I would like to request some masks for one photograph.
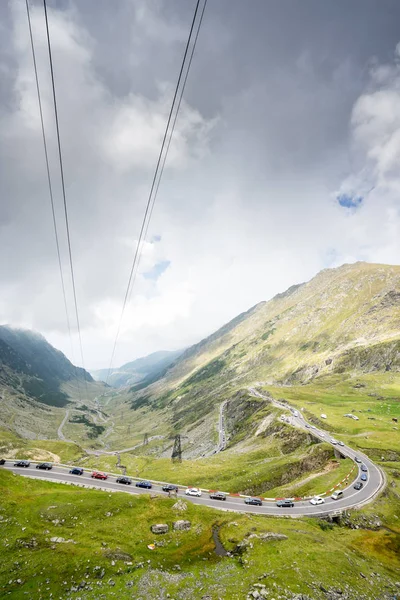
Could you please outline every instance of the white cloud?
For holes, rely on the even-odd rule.
[[[235,37],[221,28],[222,51],[216,38],[200,45],[210,34],[205,22],[171,149],[133,291],[122,326],[115,365],[155,350],[179,348],[194,343],[240,312],[297,282],[310,278],[321,268],[355,260],[400,262],[399,176],[400,86],[398,57],[389,65],[375,63],[361,93],[354,83],[358,67],[348,57],[324,71],[324,62],[312,49],[299,53],[291,66],[275,66],[276,57],[247,55],[253,32],[238,53]],[[113,16],[115,30],[125,31],[124,46],[114,37],[110,46],[104,33],[85,27],[80,3],[66,11],[49,10],[78,299],[87,367],[108,366],[125,290],[187,32],[187,22],[161,2],[125,2]],[[0,242],[0,252],[10,258],[0,263],[0,320],[36,327],[55,344],[70,355],[50,215],[24,3],[12,3],[12,63],[8,47],[3,53],[7,73],[13,73],[13,100],[1,102],[0,134],[5,142],[0,149],[0,185],[4,185]],[[70,314],[73,315],[62,212],[42,10],[34,6],[32,16],[41,81]],[[334,190],[365,196],[364,204],[351,215],[332,199]],[[171,54],[171,68],[157,71],[149,47],[159,56]],[[235,76],[242,54],[252,66],[244,83]],[[158,264],[168,261],[169,267],[156,279],[144,276]],[[117,85],[110,72],[116,76],[122,72],[127,86]],[[208,28],[217,30],[210,13]],[[232,82],[224,84],[232,69]]]

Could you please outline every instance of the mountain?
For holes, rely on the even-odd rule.
[[[106,381],[108,379],[108,384],[114,387],[123,387],[141,382],[148,383],[150,379],[164,374],[165,369],[171,366],[174,361],[182,354],[182,350],[176,351],[159,351],[125,364],[119,368],[111,369],[110,376],[108,376],[109,369],[103,369],[92,371],[91,372],[96,381]]]
[[[213,334],[185,351],[168,370],[164,377],[154,386],[177,384],[230,376],[261,377],[270,377],[277,383],[283,384],[295,381],[303,382],[332,370],[344,369],[346,364],[355,363],[363,353],[375,357],[371,364],[364,357],[358,366],[364,370],[397,368],[399,358],[393,348],[397,349],[400,338],[400,267],[359,262],[333,269],[325,269],[307,283],[292,286],[285,292],[277,295],[268,302],[262,302],[240,315]]]
[[[137,421],[136,409],[153,411],[153,421],[161,410],[160,423],[169,422],[171,431],[190,431],[193,440],[199,430],[198,439],[204,442],[206,436],[215,436],[215,424],[210,427],[206,424],[215,422],[215,412],[222,400],[234,398],[238,391],[260,381],[277,386],[303,385],[326,376],[342,373],[351,376],[361,373],[400,371],[400,266],[393,266],[358,262],[323,271],[306,283],[295,285],[267,302],[261,302],[197,344],[186,350],[164,373],[145,387],[140,384],[132,387],[129,401],[134,413],[131,418]]]
[[[61,388],[62,384],[73,381],[93,382],[91,375],[83,369],[76,367],[66,358],[64,354],[49,344],[44,337],[33,331],[12,328],[8,326],[0,326],[0,388],[7,388],[15,391],[20,394],[37,400],[45,404],[55,406],[62,406],[68,403],[68,396]]]

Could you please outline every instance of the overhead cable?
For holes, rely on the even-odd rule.
[[[61,181],[63,202],[69,260],[72,285],[76,322],[77,326],[82,366],[85,370],[79,316],[73,262],[68,212],[66,195],[63,163],[61,145],[59,123],[54,74],[50,35],[49,29],[46,0],[43,1],[46,29],[48,51],[49,59],[54,109],[55,119],[59,162]],[[87,384],[84,372],[83,377],[85,384],[87,394]]]
[[[188,53],[192,40],[198,12],[200,0],[197,0],[194,14],[182,61],[178,79],[169,114],[151,186],[136,248],[128,280],[128,284],[126,290],[110,361],[106,382],[107,383],[111,372],[113,361],[123,319],[130,292],[134,274],[139,262],[141,254],[141,247],[147,233],[148,228],[166,159],[181,103],[183,92],[187,79],[200,29],[202,22],[207,0],[204,0],[202,12],[197,24],[197,30],[186,73],[169,138],[167,146],[166,145],[171,122],[173,116],[185,66]],[[165,155],[163,159],[165,147],[166,149]]]

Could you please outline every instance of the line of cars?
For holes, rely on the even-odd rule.
[[[357,481],[354,485],[354,489],[359,490],[364,486],[363,481],[367,481],[368,478],[367,473],[368,469],[362,462],[360,458],[356,456],[354,461],[360,465],[361,475],[361,481]],[[280,508],[289,508],[294,507],[294,500],[290,498],[283,498],[276,501],[276,506]],[[219,491],[209,491],[209,498],[215,500],[226,501],[227,494]],[[255,497],[246,497],[243,502],[247,505],[262,506],[262,502],[261,498]],[[201,489],[192,487],[185,490],[185,495],[199,498],[202,494]],[[116,483],[128,485],[132,485],[132,479],[125,475],[117,476]],[[163,484],[162,491],[170,493],[178,493],[178,487],[173,484]],[[108,480],[108,475],[101,471],[93,471],[91,475],[92,479]],[[152,483],[146,479],[135,483],[136,487],[148,489],[152,489]],[[316,496],[310,499],[310,504],[315,505],[320,505],[325,503],[325,499],[320,496]],[[52,470],[52,463],[44,462],[36,465],[36,469],[47,470]],[[21,460],[14,463],[14,466],[25,468],[30,467],[30,461],[25,460]],[[80,467],[72,467],[69,471],[70,474],[77,475],[83,475],[84,469]],[[335,490],[331,496],[332,499],[337,500],[343,496],[343,490]],[[331,441],[342,445],[344,444],[335,440]],[[1,459],[0,464],[3,465],[6,461]]]
[[[47,462],[43,462],[36,465],[36,469],[45,470],[51,470],[53,467],[52,463]],[[28,468],[30,465],[30,461],[26,460],[21,460],[14,463],[14,466],[24,468]],[[0,463],[1,464],[5,464],[5,461],[3,458],[4,462]]]

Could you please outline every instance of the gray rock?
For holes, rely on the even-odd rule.
[[[178,520],[173,523],[173,529],[176,530],[189,530],[191,527],[191,522],[187,520]]]
[[[168,525],[166,524],[155,524],[151,526],[151,529],[152,533],[157,534],[163,534],[168,533],[169,529]]]

